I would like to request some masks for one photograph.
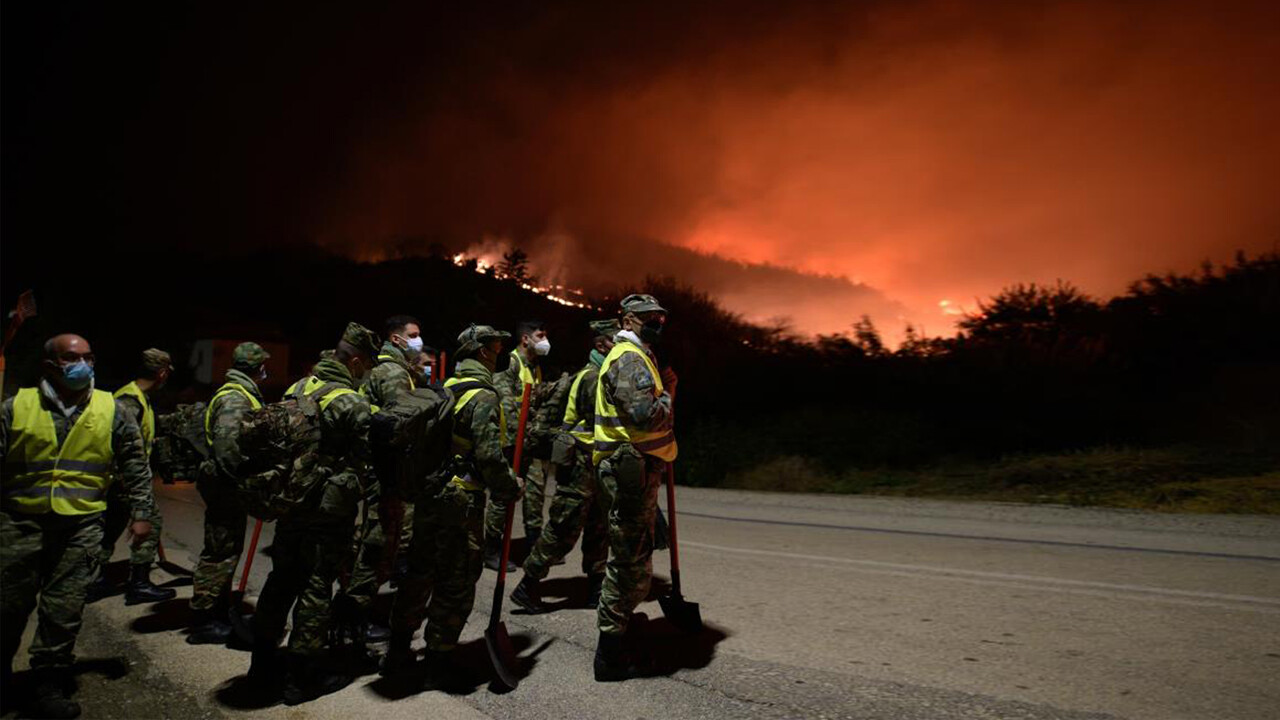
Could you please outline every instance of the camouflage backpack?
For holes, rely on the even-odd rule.
[[[167,481],[178,479],[193,480],[197,479],[201,464],[209,457],[209,448],[205,438],[204,419],[207,404],[199,403],[178,405],[175,412],[157,416],[156,435],[152,450],[152,463],[158,474]]]
[[[527,452],[530,457],[543,460],[551,459],[553,442],[561,427],[565,413],[573,380],[572,375],[563,375],[553,383],[544,382],[536,387],[536,397],[531,399],[532,408],[528,423],[526,443]]]
[[[275,520],[285,516],[308,499],[313,489],[322,485],[333,473],[333,459],[324,457],[321,452],[321,401],[332,391],[341,387],[330,382],[310,394],[297,393],[253,411],[241,422],[238,446],[243,459],[237,474],[238,494],[248,514],[264,520]]]
[[[397,496],[410,501],[433,494],[444,484],[452,456],[451,445],[454,397],[451,392],[437,385],[427,385],[399,393],[392,403],[380,407],[370,420],[370,436],[375,472],[381,485]]]

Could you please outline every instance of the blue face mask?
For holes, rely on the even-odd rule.
[[[93,367],[83,360],[81,360],[69,365],[63,366],[62,370],[63,374],[63,384],[69,389],[75,391],[82,390],[89,386],[93,379],[94,375]]]

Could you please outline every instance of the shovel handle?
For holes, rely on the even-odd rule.
[[[672,594],[677,597],[681,597],[681,590],[677,528],[677,518],[674,483],[674,464],[669,462],[666,466],[666,485],[670,551],[671,562]]]
[[[262,519],[256,519],[253,533],[251,539],[246,560],[244,566],[239,583],[238,592],[244,593],[246,589],[249,576],[256,552],[263,524]]]
[[[504,522],[504,532],[490,621],[490,627],[496,627],[500,621],[501,611],[503,601],[513,526],[515,504],[514,500],[507,504]],[[513,459],[513,468],[518,477],[521,471],[523,447],[528,417],[531,384],[526,383],[523,387],[520,413]]]

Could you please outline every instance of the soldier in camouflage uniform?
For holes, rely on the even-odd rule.
[[[523,565],[524,576],[511,595],[512,601],[533,613],[547,612],[539,591],[539,582],[546,577],[551,566],[561,561],[572,549],[581,533],[583,540],[582,568],[589,580],[588,606],[597,606],[604,577],[608,552],[607,508],[596,500],[597,482],[592,457],[594,433],[595,393],[599,370],[614,343],[612,338],[622,329],[617,320],[591,321],[590,326],[595,335],[594,344],[587,364],[574,376],[562,420],[562,425],[553,442],[552,461],[556,466],[557,487],[551,503],[549,523]]]
[[[425,633],[427,674],[437,686],[449,685],[449,655],[456,645],[474,603],[475,586],[482,571],[482,537],[486,487],[494,500],[515,501],[521,488],[505,457],[505,425],[499,397],[492,384],[493,372],[507,334],[489,327],[472,325],[459,336],[458,363],[454,377],[445,383],[455,397],[453,450],[455,454],[453,478],[433,497],[416,502],[414,533],[409,553],[410,568],[395,597],[392,612],[392,635],[382,674],[393,675],[410,669],[416,659],[409,645],[416,630],[427,620]]]
[[[12,667],[29,615],[39,605],[38,626],[29,652],[36,698],[29,716],[67,718],[79,716],[80,706],[70,698],[75,641],[81,626],[85,596],[97,570],[107,487],[115,480],[124,486],[132,517],[131,533],[137,541],[152,533],[148,519],[155,514],[149,466],[139,428],[121,402],[93,387],[93,354],[87,341],[77,335],[59,335],[46,342],[39,388],[26,388],[4,402],[0,415],[0,636],[4,654],[0,675],[0,694],[12,698]]]
[[[307,501],[278,520],[273,547],[272,568],[260,594],[253,623],[254,648],[250,677],[258,683],[270,683],[276,676],[275,653],[292,608],[292,627],[288,640],[283,701],[293,705],[333,692],[350,683],[350,678],[328,669],[323,660],[329,629],[332,589],[341,567],[349,561],[359,507],[373,479],[368,435],[371,411],[368,399],[356,391],[358,381],[373,367],[378,349],[377,335],[357,323],[349,323],[331,358],[322,359],[314,368],[314,377],[322,383],[303,391],[316,396],[320,407],[320,466],[331,473],[317,482]]]
[[[672,401],[676,378],[669,369],[660,374],[651,347],[659,341],[667,312],[650,295],[630,295],[622,300],[622,329],[615,337],[615,345],[606,358],[597,379],[593,459],[597,466],[601,493],[608,499],[610,554],[596,618],[600,633],[594,663],[596,681],[618,681],[644,674],[644,665],[623,652],[622,639],[634,609],[647,595],[651,580],[657,493],[668,463],[675,460],[677,448],[672,427]]]
[[[194,574],[193,583],[191,631],[186,642],[193,644],[221,644],[229,640],[232,630],[228,615],[232,578],[244,546],[247,516],[237,495],[237,472],[241,462],[238,441],[241,422],[249,412],[262,406],[263,397],[257,383],[266,378],[265,362],[271,357],[259,344],[245,341],[233,350],[233,366],[226,373],[226,381],[209,402],[205,417],[206,439],[210,446],[210,459],[203,464],[196,488],[205,502],[204,543]]]
[[[508,453],[512,451],[517,434],[521,403],[525,384],[534,385],[530,400],[529,418],[532,419],[540,385],[543,379],[540,362],[550,351],[550,341],[542,323],[535,321],[524,321],[516,329],[521,344],[510,352],[508,367],[494,375],[494,385],[500,395],[506,422],[506,431],[509,444]],[[528,546],[533,547],[542,530],[546,480],[544,462],[527,453],[523,460],[524,466],[522,475],[524,482],[523,522]],[[485,531],[485,567],[497,570],[506,509],[502,502],[491,502],[486,512]],[[512,573],[517,567],[510,562],[507,571]]]
[[[155,436],[155,417],[151,408],[149,396],[164,385],[173,369],[170,355],[162,350],[151,348],[143,352],[140,377],[116,392],[115,396],[141,430],[145,450],[150,458]],[[153,532],[144,540],[132,545],[130,561],[131,572],[125,595],[126,605],[157,602],[175,598],[176,590],[157,587],[150,579],[150,570],[155,562],[163,526],[161,516],[158,511],[149,519]],[[108,507],[104,515],[104,534],[101,548],[99,577],[90,588],[87,602],[94,602],[110,594],[113,589],[107,579],[103,568],[109,563],[117,541],[129,522],[130,507],[121,483],[112,486],[108,500]]]
[[[363,628],[365,642],[385,642],[389,632],[387,628],[369,622],[368,611],[374,597],[389,573],[390,560],[387,556],[388,537],[398,537],[405,508],[405,502],[396,496],[394,487],[384,488],[370,482],[370,495],[365,499],[366,509],[354,556],[354,564],[345,590],[335,602],[335,608],[345,607],[356,627]],[[416,389],[415,374],[408,364],[406,353],[418,351],[422,344],[418,320],[410,316],[397,314],[385,322],[387,337],[377,355],[375,365],[361,389],[374,407],[390,405],[399,393]]]

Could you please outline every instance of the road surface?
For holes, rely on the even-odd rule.
[[[656,601],[640,606],[651,621],[641,624],[666,675],[609,686],[593,682],[594,613],[580,607],[586,589],[576,554],[546,582],[546,599],[564,608],[542,617],[508,614],[506,622],[526,658],[524,681],[516,692],[497,693],[484,682],[483,632],[495,574],[485,571],[461,652],[476,677],[474,692],[452,695],[391,686],[370,673],[335,695],[295,708],[252,709],[263,717],[300,718],[781,718],[999,718],[1270,719],[1280,704],[1280,518],[1175,515],[1020,505],[680,489],[685,595],[699,603],[709,628],[701,637],[685,638],[663,621]],[[179,588],[179,601],[127,608],[118,596],[89,606],[79,649],[85,717],[228,717],[247,713],[234,681],[247,670],[249,653],[181,641],[189,579],[156,572]],[[189,568],[200,547],[201,505],[192,485],[156,486],[166,519],[164,539],[170,561]],[[250,600],[265,579],[271,561],[260,553],[251,573]],[[656,574],[666,580],[668,556],[656,554]],[[270,546],[269,524],[261,545]]]

